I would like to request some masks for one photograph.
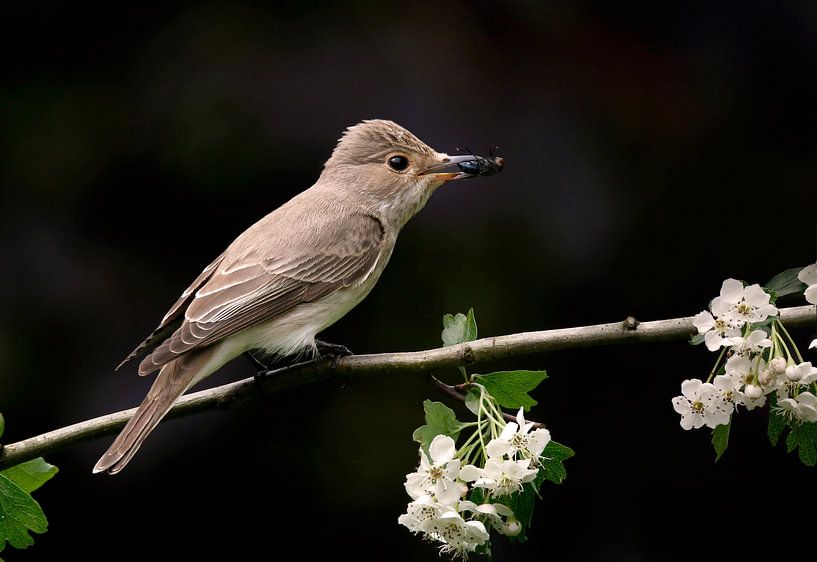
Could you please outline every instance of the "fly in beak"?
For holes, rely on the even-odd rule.
[[[476,162],[480,157],[473,155],[448,156],[446,155],[441,162],[423,171],[420,176],[434,176],[434,178],[444,181],[449,181],[466,178],[475,177],[476,174],[468,173],[459,165],[467,162]]]

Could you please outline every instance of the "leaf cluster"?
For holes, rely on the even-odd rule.
[[[45,514],[37,501],[30,495],[58,472],[58,468],[46,462],[43,458],[39,457],[0,472],[0,551],[4,550],[7,544],[18,549],[25,548],[35,543],[29,532],[41,534],[47,531],[48,524]],[[0,437],[4,428],[3,418],[0,414]]]

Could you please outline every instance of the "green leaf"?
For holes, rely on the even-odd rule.
[[[58,471],[57,467],[48,463],[41,457],[39,457],[5,470],[1,473],[7,477],[27,492],[32,492],[54,476]]]
[[[790,452],[797,448],[800,460],[807,466],[813,466],[817,465],[817,422],[807,422],[793,425],[786,439],[787,450]]]
[[[537,475],[537,479],[541,476],[542,480],[547,480],[560,485],[564,480],[567,474],[562,461],[574,456],[575,452],[570,448],[557,442],[551,440],[545,448],[540,459],[541,463],[540,475]],[[539,486],[537,484],[537,491]]]
[[[527,394],[548,377],[545,371],[515,370],[517,371],[500,371],[484,375],[475,375],[475,381],[484,386],[487,392],[503,407],[516,410],[523,406],[527,410],[538,403]]]
[[[443,324],[444,328],[441,335],[443,346],[448,346],[476,340],[478,333],[473,308],[470,308],[467,314],[457,313],[456,316],[449,314],[443,315]]]
[[[0,474],[0,552],[4,549],[7,543],[16,548],[26,548],[34,542],[28,531],[42,533],[46,532],[48,523],[44,514],[38,503],[23,489],[5,475]]]
[[[765,288],[767,292],[773,292],[775,297],[779,297],[796,293],[801,293],[806,289],[806,285],[798,279],[798,274],[804,267],[796,267],[784,271],[775,276],[765,284]]]
[[[412,437],[414,441],[420,443],[424,450],[428,453],[428,448],[433,439],[438,435],[447,435],[456,440],[464,425],[456,419],[455,412],[440,402],[433,402],[429,400],[425,400],[423,404],[426,424],[420,427],[415,430]]]
[[[0,414],[0,436],[1,438],[4,432],[5,424],[4,418],[2,414]]]
[[[479,405],[481,392],[479,388],[471,387],[468,391],[465,397],[465,405],[474,415],[479,415]]]
[[[731,423],[731,416],[729,423],[722,425],[718,425],[713,431],[711,442],[716,454],[715,463],[719,460],[726,450],[728,446]]]
[[[691,335],[689,343],[692,345],[699,345],[704,343],[705,341],[705,334],[696,334],[692,336]]]
[[[770,412],[769,416],[767,432],[769,438],[772,446],[777,446],[780,437],[785,428],[789,426],[785,417],[774,412]]]

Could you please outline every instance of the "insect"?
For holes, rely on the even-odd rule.
[[[474,159],[459,163],[458,166],[462,173],[470,177],[483,176],[488,176],[500,172],[504,167],[504,158],[495,155],[498,149],[496,146],[491,146],[487,157],[474,155]],[[459,151],[470,154],[473,153],[466,147],[463,149],[458,148]]]

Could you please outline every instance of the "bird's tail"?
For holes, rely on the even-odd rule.
[[[106,472],[114,475],[124,468],[138,450],[142,443],[184,392],[209,373],[204,372],[214,349],[210,347],[187,354],[163,366],[144,400],[128,423],[107,451],[94,466],[93,473]]]

